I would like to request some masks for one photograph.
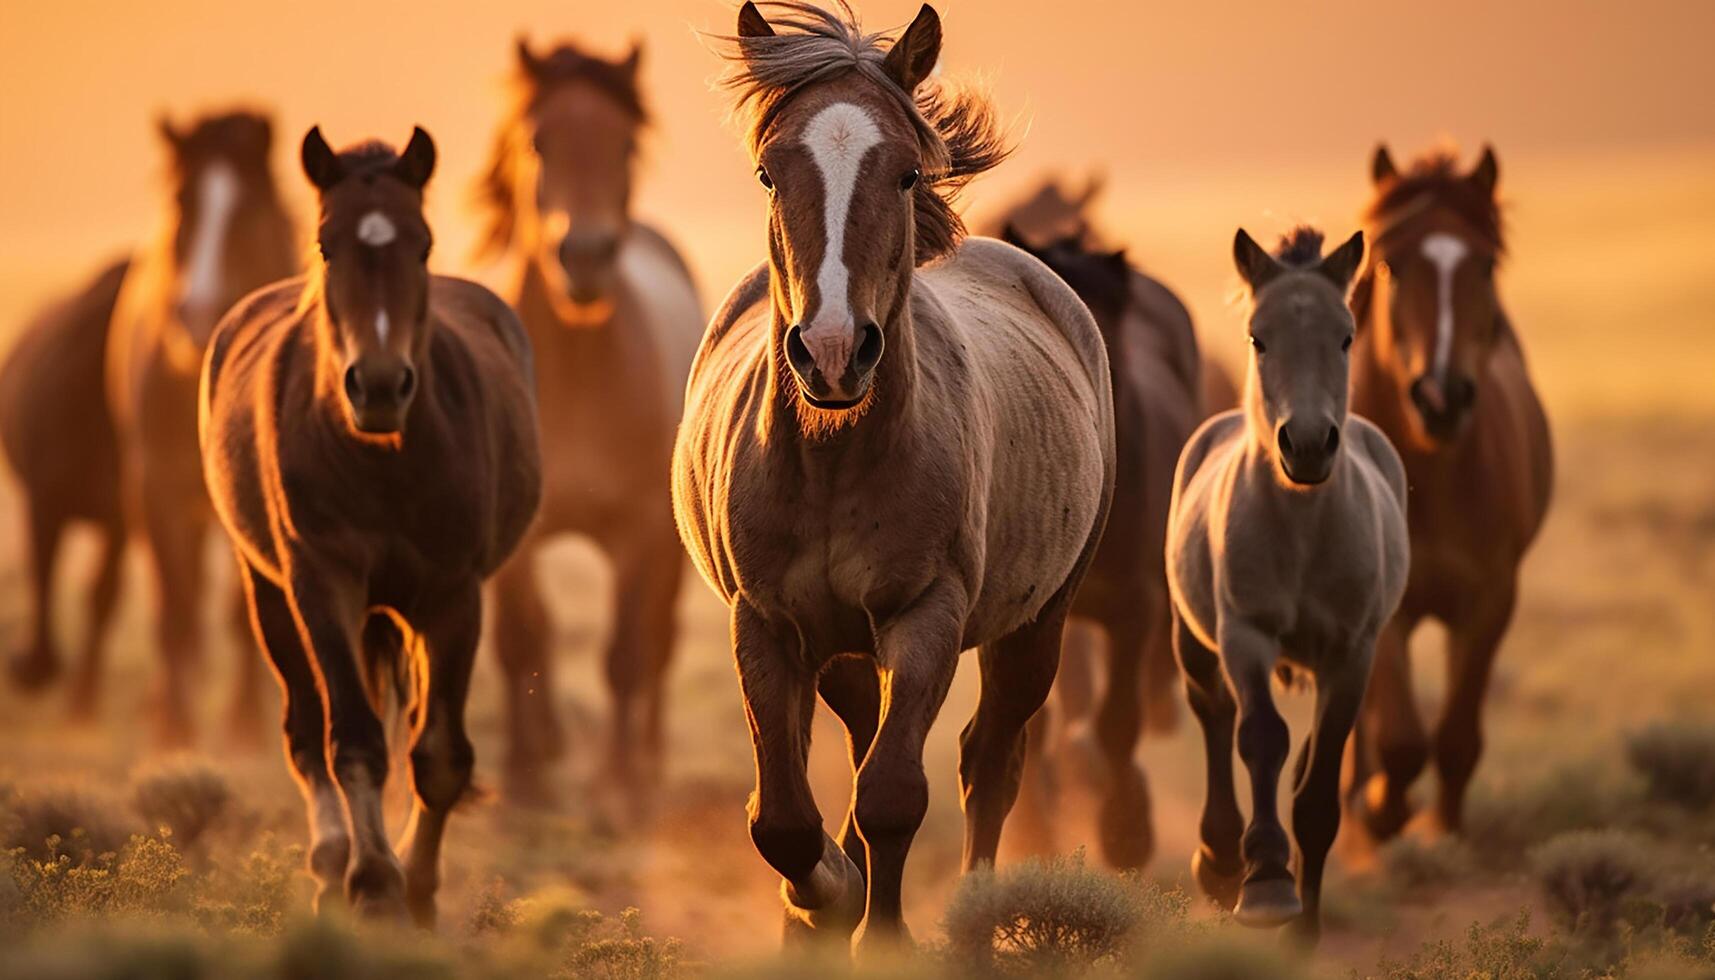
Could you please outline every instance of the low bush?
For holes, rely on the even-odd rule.
[[[1633,767],[1644,779],[1650,799],[1698,811],[1715,807],[1715,726],[1665,723],[1651,726],[1629,736],[1626,745],[1627,757]]]
[[[73,788],[49,786],[13,793],[0,814],[0,850],[22,849],[27,856],[38,860],[68,858],[75,863],[84,863],[105,854],[118,852],[142,828],[124,814],[123,808],[92,793]]]
[[[140,772],[133,780],[132,798],[134,809],[150,829],[169,828],[177,845],[182,848],[194,847],[209,829],[218,824],[229,812],[233,799],[233,792],[224,774],[206,763],[192,760],[179,760]]]

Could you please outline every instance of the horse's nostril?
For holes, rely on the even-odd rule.
[[[1331,426],[1325,438],[1324,449],[1328,454],[1334,453],[1339,447],[1341,435],[1338,426]]]
[[[878,364],[884,350],[885,342],[880,328],[875,323],[867,323],[860,329],[861,336],[852,366],[859,377],[866,375]]]
[[[787,359],[795,371],[807,380],[814,368],[814,360],[807,346],[802,339],[800,327],[795,325],[789,328],[785,339]]]
[[[346,370],[343,377],[343,386],[348,399],[353,405],[361,405],[364,394],[363,384],[357,368],[354,364]]]
[[[1282,425],[1277,432],[1277,442],[1282,454],[1291,457],[1294,452],[1293,444],[1289,434],[1285,425]]]
[[[415,371],[409,366],[405,366],[397,385],[397,398],[402,401],[410,397],[415,388]]]

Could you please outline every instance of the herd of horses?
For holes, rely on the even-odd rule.
[[[714,38],[767,201],[768,252],[707,321],[686,265],[664,236],[630,215],[635,148],[647,120],[636,51],[610,62],[565,43],[544,54],[519,41],[517,85],[478,191],[489,218],[483,249],[515,264],[509,295],[428,270],[433,235],[422,208],[437,149],[420,128],[401,150],[373,141],[336,151],[312,128],[299,154],[318,201],[315,251],[301,264],[272,170],[269,118],[240,111],[160,129],[172,161],[171,231],[33,322],[0,369],[0,439],[23,491],[34,606],[12,681],[40,690],[63,670],[53,616],[56,563],[68,525],[92,522],[104,535],[70,694],[75,716],[94,715],[127,538],[141,538],[156,574],[160,739],[188,742],[209,525],[218,519],[238,558],[233,624],[260,645],[284,692],[285,745],[307,808],[318,901],[432,926],[442,834],[475,764],[463,717],[487,595],[507,702],[509,796],[543,802],[563,740],[552,697],[553,629],[536,580],[536,551],[559,533],[593,539],[615,570],[613,629],[605,655],[612,716],[603,775],[642,815],[660,778],[664,693],[685,554],[725,604],[757,769],[748,822],[756,850],[781,877],[787,937],[882,945],[901,939],[903,863],[929,802],[922,750],[964,650],[976,648],[981,696],[959,744],[966,870],[992,864],[1009,810],[1045,826],[1064,748],[1080,748],[1097,770],[1100,848],[1115,867],[1142,867],[1154,851],[1148,787],[1134,751],[1145,728],[1172,725],[1176,671],[1206,741],[1207,784],[1194,879],[1241,922],[1317,937],[1322,870],[1344,812],[1373,840],[1397,835],[1415,815],[1408,791],[1433,758],[1439,781],[1431,827],[1455,833],[1481,745],[1483,696],[1552,480],[1547,424],[1495,286],[1504,246],[1492,150],[1468,173],[1442,153],[1401,169],[1379,148],[1363,229],[1325,255],[1320,232],[1297,228],[1271,253],[1238,231],[1233,262],[1249,296],[1247,375],[1237,388],[1202,359],[1186,307],[1091,230],[1084,193],[1048,185],[984,237],[967,236],[953,196],[1010,150],[983,95],[936,80],[941,22],[928,5],[898,34],[865,34],[850,10],[792,1],[740,7],[735,34]],[[826,832],[805,772],[817,699],[846,725],[855,787],[838,836]],[[1448,627],[1449,696],[1432,732],[1418,717],[1406,654],[1411,632],[1430,617]],[[1295,762],[1290,842],[1275,799],[1291,736],[1271,693],[1280,677],[1313,683],[1317,708]],[[391,710],[407,720],[413,816],[397,850],[381,819]],[[261,657],[243,658],[229,722],[241,737],[256,714]],[[1248,824],[1234,795],[1234,748],[1251,778]]]

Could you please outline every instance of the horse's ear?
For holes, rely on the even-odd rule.
[[[1074,201],[1075,205],[1080,211],[1091,205],[1100,195],[1104,191],[1107,179],[1105,174],[1099,171],[1093,171],[1086,177],[1085,186]]]
[[[1000,238],[1007,243],[1026,251],[1031,251],[1031,247],[1028,241],[1013,221],[1009,220],[1004,225]]]
[[[639,38],[633,40],[629,54],[620,62],[620,67],[634,80],[638,75],[643,53],[643,40]]]
[[[183,144],[184,137],[176,127],[171,118],[166,112],[163,111],[157,114],[155,121],[157,131],[170,150],[177,152]]]
[[[1485,144],[1482,156],[1468,179],[1487,194],[1493,197],[1498,181],[1498,161],[1491,145]]]
[[[420,191],[427,183],[435,168],[437,153],[433,141],[424,129],[417,125],[413,130],[410,140],[402,154],[392,167],[392,172],[395,177],[409,186]]]
[[[743,38],[775,37],[775,31],[752,1],[748,0],[740,8],[738,14],[738,37]]]
[[[1393,180],[1398,177],[1398,172],[1387,146],[1383,144],[1377,144],[1372,161],[1372,184],[1379,185]]]
[[[914,19],[888,52],[881,67],[907,93],[913,92],[920,83],[930,75],[939,59],[942,36],[940,20],[933,8],[925,3]]]
[[[1258,292],[1278,275],[1283,268],[1278,261],[1254,241],[1254,239],[1241,227],[1237,232],[1234,241],[1233,252],[1236,269],[1253,294]]]
[[[1356,232],[1342,245],[1324,258],[1318,267],[1318,271],[1344,292],[1348,289],[1362,264],[1365,253],[1365,242],[1362,230]]]
[[[317,126],[312,126],[303,139],[300,154],[303,169],[310,182],[320,191],[328,191],[344,177],[344,168],[337,155],[328,144]]]
[[[1126,250],[1122,248],[1109,253],[1105,253],[1102,257],[1104,262],[1114,271],[1122,276],[1129,274],[1129,264]]]
[[[528,37],[521,33],[515,39],[515,52],[519,67],[525,76],[533,80],[540,78],[542,67],[541,59],[532,51]]]

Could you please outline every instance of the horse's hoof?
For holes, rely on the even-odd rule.
[[[848,941],[864,918],[867,901],[867,889],[863,875],[837,843],[828,838],[825,842],[823,858],[812,873],[811,887],[826,899],[814,908],[806,907],[807,898],[799,895],[790,882],[783,880],[781,891],[785,912],[784,938],[787,947],[836,940],[843,943]]]
[[[1224,910],[1231,911],[1238,902],[1242,880],[1242,867],[1235,865],[1232,871],[1223,871],[1205,847],[1200,846],[1192,855],[1191,866],[1193,877],[1203,894]]]
[[[39,649],[32,649],[17,653],[8,661],[8,673],[14,686],[25,692],[37,692],[49,686],[61,673],[60,659],[50,651]]]
[[[1233,913],[1234,919],[1242,925],[1254,928],[1268,928],[1280,926],[1299,918],[1303,911],[1294,880],[1290,878],[1273,878],[1264,880],[1247,882],[1242,886],[1239,899]]]
[[[1348,809],[1361,825],[1364,832],[1375,843],[1385,842],[1399,835],[1414,817],[1414,810],[1409,801],[1401,797],[1388,800],[1384,784],[1377,779],[1351,796]]]
[[[1149,794],[1142,775],[1134,766],[1103,803],[1100,819],[1101,844],[1104,857],[1109,865],[1117,869],[1128,870],[1142,868],[1151,858],[1154,845]]]
[[[404,923],[407,919],[404,875],[397,861],[386,855],[360,860],[346,876],[346,889],[352,909],[360,919],[372,921]]]
[[[308,860],[309,869],[318,884],[313,910],[320,914],[343,905],[345,896],[345,876],[349,860],[349,840],[344,837],[324,839],[313,844]]]
[[[916,945],[906,925],[901,921],[885,927],[874,928],[866,917],[857,927],[851,939],[853,958],[860,963],[869,971],[894,965],[916,952]],[[886,975],[895,971],[885,969],[879,969],[880,975]]]

